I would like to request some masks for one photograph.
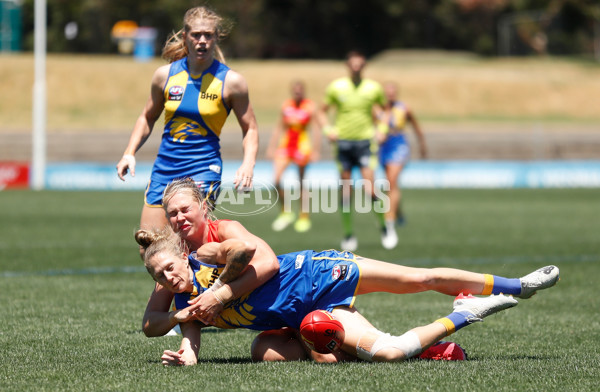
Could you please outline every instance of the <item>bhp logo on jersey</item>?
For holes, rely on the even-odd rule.
[[[204,93],[203,91],[199,93],[200,98],[202,99],[214,101],[220,97],[216,94],[213,94],[205,92]]]
[[[262,182],[255,179],[252,189],[236,189],[232,183],[221,183],[220,192],[216,202],[215,210],[228,215],[237,216],[242,216],[255,215],[266,212],[276,205],[279,197],[275,187],[271,184],[266,182]]]
[[[173,101],[181,101],[184,91],[185,91],[183,87],[181,86],[176,85],[169,88],[168,95],[168,100]]]

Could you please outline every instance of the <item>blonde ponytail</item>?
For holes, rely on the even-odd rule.
[[[186,57],[188,55],[188,51],[183,38],[183,28],[177,32],[170,35],[165,44],[163,48],[162,54],[162,58],[171,63]]]
[[[189,32],[191,27],[191,21],[198,19],[207,19],[215,21],[215,31],[217,42],[225,38],[229,35],[233,24],[228,20],[222,17],[212,10],[205,6],[190,8],[184,16],[183,21],[184,27],[176,33],[172,33],[166,42],[162,52],[162,57],[170,63],[182,59],[188,55],[188,51],[183,38],[183,32]],[[225,63],[225,58],[221,49],[217,43],[215,50],[215,58],[220,62]]]

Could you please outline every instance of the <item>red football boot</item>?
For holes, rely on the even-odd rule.
[[[430,347],[417,357],[421,359],[437,360],[458,361],[467,360],[467,353],[459,344],[452,342],[441,341]]]

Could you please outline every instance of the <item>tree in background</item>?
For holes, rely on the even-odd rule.
[[[600,4],[594,0],[436,0],[421,1],[399,0],[263,0],[212,0],[209,4],[236,24],[231,36],[222,46],[227,56],[242,58],[340,58],[350,49],[359,49],[369,55],[391,48],[419,48],[469,51],[484,55],[498,54],[497,22],[511,15],[526,17],[531,10],[538,11],[545,16],[528,25],[522,23],[517,33],[523,46],[535,49],[539,53],[577,54],[592,52],[594,32],[600,24]],[[158,30],[157,46],[161,46],[169,34],[182,26],[181,15],[189,8],[199,3],[192,0],[48,0],[48,51],[53,52],[116,53],[116,44],[110,40],[111,27],[119,20],[133,20],[141,26],[151,26]],[[23,0],[24,49],[33,49],[33,0]],[[75,36],[65,36],[65,27],[69,24],[77,27]]]

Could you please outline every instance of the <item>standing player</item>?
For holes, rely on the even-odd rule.
[[[205,7],[195,7],[187,11],[183,19],[184,28],[171,36],[165,45],[162,55],[170,63],[157,69],[152,79],[150,96],[134,127],[127,147],[117,166],[117,174],[122,181],[128,171],[134,176],[136,161],[134,155],[150,135],[156,122],[164,109],[165,115],[164,130],[160,147],[145,194],[145,201],[141,216],[140,228],[164,227],[167,223],[162,206],[162,195],[165,187],[172,179],[187,177],[195,179],[205,198],[214,204],[221,181],[222,165],[220,150],[220,134],[229,112],[233,109],[242,130],[244,155],[242,164],[235,174],[234,185],[239,188],[251,187],[254,167],[258,148],[258,132],[256,120],[249,100],[247,84],[243,76],[227,67],[217,41],[227,36],[228,30],[225,20],[213,11]]]
[[[298,167],[301,198],[301,209],[299,216],[294,225],[294,229],[298,232],[305,232],[310,229],[311,223],[308,213],[305,209],[307,195],[303,186],[305,171],[309,161],[315,161],[319,159],[320,139],[320,130],[313,125],[312,140],[312,148],[307,128],[314,116],[315,108],[314,103],[305,97],[305,84],[301,81],[294,81],[291,86],[291,93],[292,97],[284,102],[281,109],[281,118],[272,135],[267,153],[268,158],[274,158],[274,173],[275,183],[283,209],[271,226],[274,231],[282,231],[295,220],[295,213],[285,210],[284,192],[281,186],[281,178],[288,165],[293,161]],[[278,140],[280,145],[276,148]]]
[[[332,81],[326,90],[325,100],[322,110],[322,123],[327,125],[327,116],[329,109],[333,107],[336,111],[335,127],[325,126],[324,130],[329,140],[335,145],[338,164],[342,183],[342,219],[344,235],[341,245],[342,250],[355,251],[359,243],[354,235],[352,220],[351,199],[352,188],[350,184],[353,167],[358,167],[366,184],[366,192],[371,198],[374,205],[379,200],[375,197],[374,180],[374,170],[376,166],[376,159],[372,151],[376,146],[373,142],[378,131],[375,126],[373,112],[380,112],[384,104],[383,90],[380,84],[370,79],[363,79],[362,73],[366,63],[365,55],[355,51],[348,53],[346,63],[350,76]],[[388,232],[384,220],[383,214],[376,212],[378,221],[381,227],[382,233],[381,241],[385,249],[393,249],[397,244],[398,239],[395,231]]]
[[[410,157],[410,148],[404,131],[407,123],[410,123],[418,141],[420,155],[423,160],[427,157],[427,149],[423,133],[412,110],[404,103],[398,100],[398,87],[394,82],[389,82],[384,85],[384,93],[387,101],[383,112],[380,117],[380,121],[387,126],[388,131],[386,139],[381,145],[379,151],[379,159],[390,185],[389,195],[390,203],[390,208],[386,215],[386,225],[388,232],[395,232],[395,223],[401,225],[405,222],[401,207],[401,192],[399,184],[399,178]]]

